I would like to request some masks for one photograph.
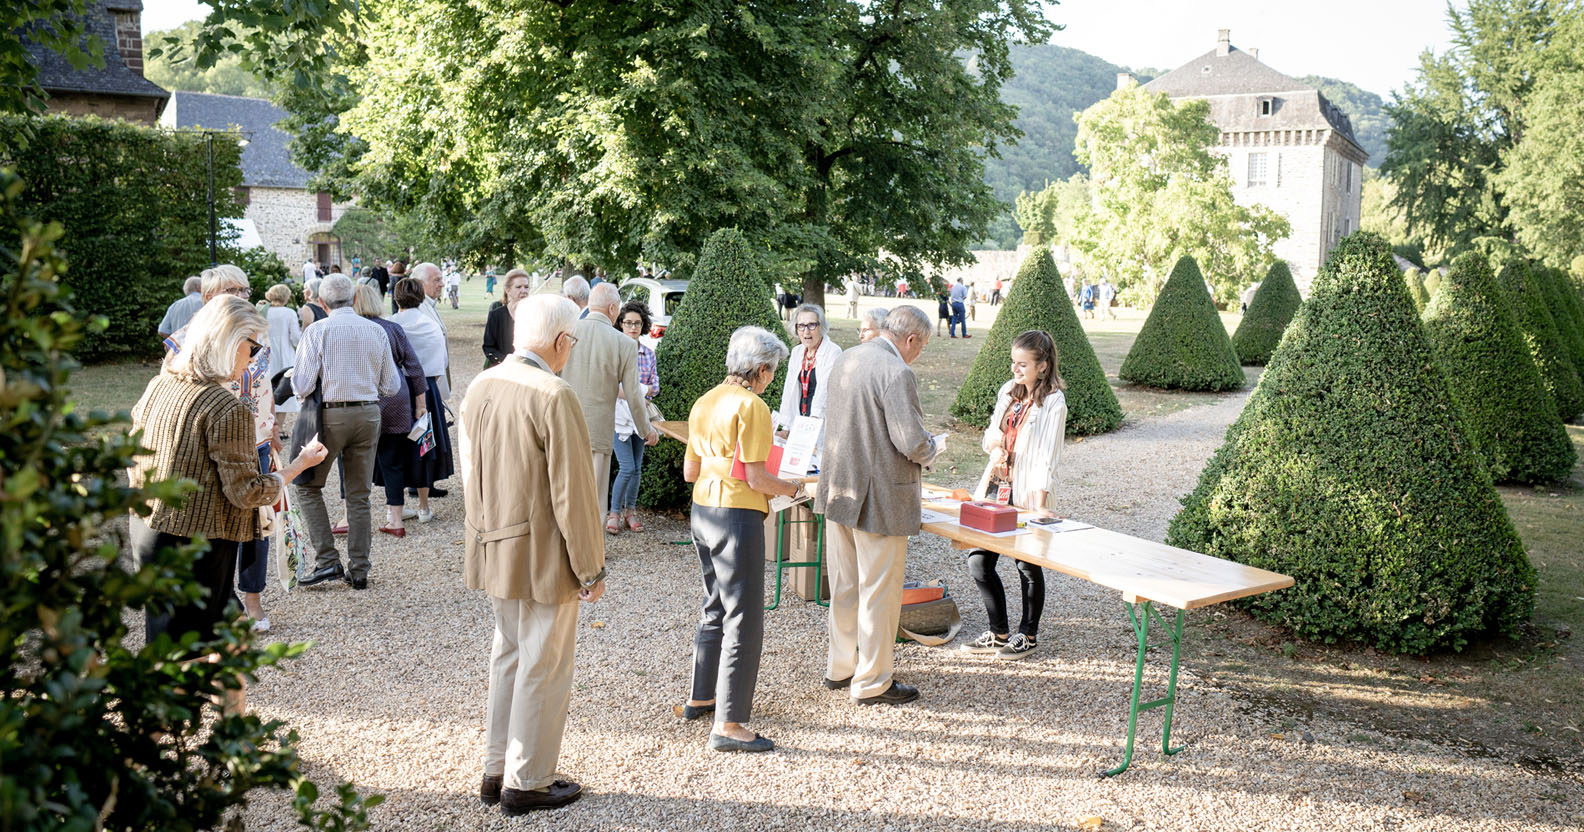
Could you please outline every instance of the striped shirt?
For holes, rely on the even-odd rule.
[[[400,390],[401,380],[392,356],[389,337],[379,325],[361,317],[349,306],[331,310],[326,319],[314,323],[304,330],[298,349],[292,383],[294,393],[301,399],[319,388],[324,402],[375,402]]]

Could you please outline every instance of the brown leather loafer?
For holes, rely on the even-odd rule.
[[[500,807],[503,814],[509,816],[521,815],[533,811],[555,809],[565,806],[577,800],[581,795],[581,785],[570,781],[557,780],[544,790],[519,790],[505,787],[501,793]]]
[[[483,804],[493,806],[501,803],[503,784],[503,775],[486,775],[482,779],[479,796]]]

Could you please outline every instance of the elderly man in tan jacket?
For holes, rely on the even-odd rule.
[[[565,366],[573,348],[577,306],[563,298],[540,295],[523,300],[517,316],[513,356],[473,379],[462,406],[460,456],[465,487],[465,580],[468,588],[484,590],[493,604],[495,627],[490,670],[485,767],[480,799],[510,815],[564,806],[581,796],[580,785],[554,777],[569,705],[579,600],[595,603],[605,591],[604,545],[583,411],[574,390],[556,375]]]
[[[586,317],[578,321],[574,330],[575,347],[562,376],[572,386],[581,402],[590,440],[598,504],[602,518],[608,509],[610,485],[609,471],[615,436],[615,405],[619,392],[628,403],[637,434],[644,436],[647,445],[654,446],[660,435],[650,424],[641,387],[638,380],[637,343],[614,327],[621,303],[619,294],[614,284],[602,283],[590,291]]]

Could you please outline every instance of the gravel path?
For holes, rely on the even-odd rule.
[[[1143,717],[1133,770],[1112,781],[1094,775],[1119,760],[1132,670],[1132,635],[1114,592],[1052,574],[1039,653],[1012,664],[912,644],[898,649],[898,677],[922,687],[921,700],[904,708],[856,708],[821,686],[826,640],[822,609],[792,599],[770,614],[753,726],[779,743],[773,755],[722,755],[706,749],[707,725],[679,722],[669,710],[686,695],[699,577],[680,521],[648,516],[649,532],[610,541],[610,591],[580,616],[575,690],[560,769],[587,790],[583,800],[564,810],[512,822],[478,803],[491,614],[482,596],[461,586],[461,493],[455,492],[403,541],[378,540],[370,592],[355,594],[340,585],[267,596],[277,639],[316,642],[306,656],[264,676],[248,698],[261,717],[285,719],[300,732],[309,772],[321,784],[345,777],[388,798],[372,815],[379,830],[470,830],[532,828],[651,830],[782,829],[913,829],[1410,830],[1577,829],[1575,784],[1536,776],[1498,761],[1466,759],[1448,749],[1375,737],[1352,725],[1313,723],[1306,739],[1278,739],[1269,717],[1195,676],[1193,653],[1186,654],[1174,734],[1189,750],[1166,762],[1158,755],[1159,710]],[[1157,540],[1246,397],[1235,396],[1069,445],[1063,487],[1072,516]],[[962,605],[967,636],[984,629],[984,614],[958,552],[926,534],[910,545],[909,577],[946,579]],[[293,829],[286,801],[272,794],[255,802],[245,815],[249,829]],[[1002,562],[1008,583],[1017,586],[1011,564]]]

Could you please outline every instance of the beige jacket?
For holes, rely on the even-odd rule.
[[[599,577],[604,571],[604,542],[587,431],[581,409],[572,388],[542,365],[514,355],[476,377],[468,388],[460,413],[459,455],[465,488],[465,580],[467,588],[482,590],[492,597],[558,604],[576,600],[578,589]]]
[[[613,451],[615,428],[615,405],[619,385],[631,412],[637,435],[647,437],[652,429],[647,416],[644,397],[638,379],[637,342],[615,329],[609,319],[596,312],[577,322],[573,332],[578,341],[560,375],[572,387],[581,403],[593,452],[609,453]]]
[[[825,414],[821,477],[813,511],[824,514],[829,521],[874,534],[902,537],[920,532],[920,495],[921,467],[933,461],[937,448],[923,421],[914,374],[891,343],[882,336],[844,351],[831,374]]]

